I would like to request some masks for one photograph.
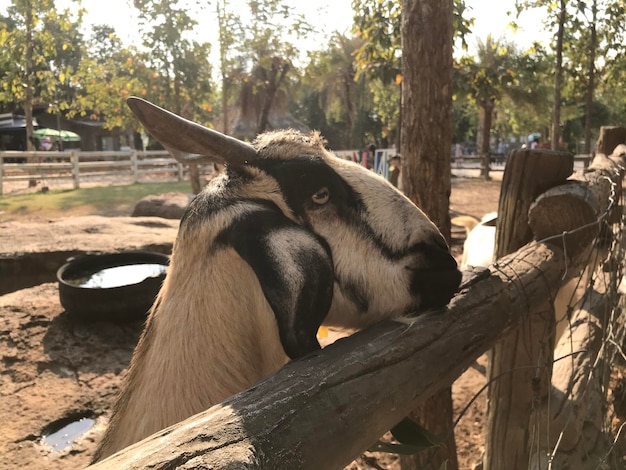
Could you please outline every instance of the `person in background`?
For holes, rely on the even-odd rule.
[[[401,169],[401,159],[399,155],[394,155],[396,156],[391,157],[389,161],[389,180],[391,184],[397,188],[399,187],[399,180]]]
[[[506,147],[504,141],[501,139],[500,139],[498,144],[497,153],[500,155],[504,155],[506,152]]]
[[[530,148],[532,149],[536,149],[539,144],[540,138],[541,137],[535,136],[530,144]]]
[[[462,144],[458,143],[457,143],[455,147],[455,160],[456,166],[457,168],[461,168],[463,161],[463,153],[464,153]]]
[[[52,142],[50,137],[44,137],[44,138],[41,142],[39,149],[40,150],[44,151],[48,151],[52,149]]]

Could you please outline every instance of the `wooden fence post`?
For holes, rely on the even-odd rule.
[[[607,417],[606,391],[609,385],[610,368],[615,350],[607,346],[621,328],[615,317],[620,310],[617,286],[622,276],[623,251],[598,242],[591,247],[595,253],[576,287],[581,294],[569,304],[566,329],[558,339],[554,353],[555,361],[549,394],[534,411],[531,424],[536,429],[536,438],[533,442],[531,470],[549,468],[570,468],[580,470],[593,470],[599,468],[598,462],[603,462],[607,468],[617,468],[620,457],[610,458],[614,437],[606,434],[611,425]],[[558,187],[541,195],[531,209],[529,219],[537,239],[548,234],[540,231],[549,230],[552,223],[558,224],[553,214],[563,214],[563,218],[579,217],[579,223],[574,222],[573,227],[586,227],[575,231],[564,246],[567,251],[573,252],[588,244],[589,236],[597,241],[603,231],[598,224],[589,224],[601,215],[606,225],[624,223],[623,209],[620,204],[624,171],[623,158],[626,154],[626,145],[609,143],[597,145],[601,149],[610,149],[614,152],[608,159],[603,153],[597,153],[588,170],[575,176],[586,182],[587,193],[582,195],[580,181],[573,181],[562,187]],[[573,199],[581,200],[585,199],[587,214],[577,206]],[[626,140],[626,128],[621,128],[621,136],[612,142]],[[608,208],[602,204],[607,199],[613,202]],[[615,245],[623,245],[623,237]],[[599,142],[603,141],[604,127]]]
[[[603,347],[604,337],[609,320],[609,303],[615,300],[615,292],[612,297],[606,289],[608,282],[596,282],[596,290],[590,289],[573,311],[569,320],[570,326],[556,344],[554,358],[560,360],[554,364],[552,383],[549,391],[550,397],[544,400],[534,411],[532,424],[537,429],[530,468],[537,470],[548,468],[549,461],[554,469],[567,468],[582,470],[598,469],[597,463],[607,456],[609,447],[606,440],[602,438],[606,410],[603,404],[606,399],[604,392],[608,386],[609,364],[608,351]],[[598,278],[606,281],[607,273],[597,272]]]
[[[626,144],[626,128],[622,127],[608,126],[601,126],[599,136],[595,148],[595,153],[598,154],[610,155],[619,144]]]
[[[0,195],[4,194],[3,193],[3,171],[4,157],[2,154],[2,152],[0,152]]]
[[[72,150],[70,153],[70,161],[72,165],[73,185],[73,189],[80,189],[80,181],[79,158],[79,151]]]
[[[133,149],[131,152],[130,158],[131,162],[131,168],[133,176],[133,183],[138,183],[139,181],[138,163],[138,159],[137,150]]]
[[[528,424],[533,403],[547,393],[550,381],[554,338],[554,317],[551,299],[547,299],[543,307],[536,309],[532,316],[523,320],[520,328],[509,334],[492,349],[488,371],[489,386],[484,464],[486,470],[511,470],[526,469],[528,464]],[[497,223],[495,255],[497,259],[515,251],[532,240],[533,234],[528,222],[528,211],[534,200],[545,191],[566,181],[573,171],[573,158],[569,153],[541,150],[520,150],[511,152],[503,178]]]

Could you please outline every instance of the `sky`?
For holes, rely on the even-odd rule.
[[[529,46],[537,36],[537,30],[542,28],[540,11],[524,13],[520,20],[525,29],[515,34],[507,26],[514,16],[507,16],[507,11],[514,11],[515,0],[465,0],[471,15],[475,17],[474,35],[467,40],[471,50],[476,46],[477,38],[484,39],[491,33],[496,39],[505,37],[517,43],[522,48]],[[335,31],[348,34],[352,23],[351,0],[292,0],[293,10],[304,14],[309,22],[320,26],[310,37],[301,43],[304,50],[318,49],[326,44],[327,38]],[[137,18],[131,6],[133,0],[83,0],[81,5],[89,11],[84,19],[85,24],[102,23],[113,25],[121,39],[127,44],[138,37],[136,26]],[[211,42],[214,52],[217,51],[216,33],[213,25],[214,10],[210,8],[199,14],[198,20],[205,25],[199,34],[201,39]],[[12,0],[0,0],[0,11],[4,11]],[[70,0],[57,0],[57,6],[61,8],[72,3]]]
[[[536,30],[541,27],[541,17],[538,11],[524,13],[520,19],[524,29],[515,35],[507,26],[516,16],[508,16],[507,12],[515,12],[515,0],[465,0],[469,12],[475,19],[473,30],[475,34],[467,40],[471,48],[476,44],[476,38],[484,39],[490,33],[496,38],[506,37],[517,43],[522,47],[529,46],[536,37]],[[309,41],[304,44],[305,48],[318,49],[334,31],[348,34],[352,24],[353,13],[351,6],[352,0],[292,0],[294,10],[305,15],[308,21],[319,26],[317,34],[313,34]],[[83,0],[83,5],[89,12],[85,22],[106,22],[114,25],[123,40],[131,39],[135,33],[136,18],[128,6],[129,0]],[[212,34],[213,28],[206,28],[206,40],[215,45],[215,34]],[[213,15],[211,9],[203,13],[209,21]]]

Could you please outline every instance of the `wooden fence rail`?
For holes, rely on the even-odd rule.
[[[338,341],[319,352],[288,364],[272,376],[204,412],[155,434],[95,465],[94,469],[154,468],[289,469],[340,469],[371,445],[419,403],[438,390],[448,386],[483,353],[534,315],[545,313],[546,304],[568,280],[579,276],[588,262],[588,248],[592,246],[596,233],[592,230],[572,230],[571,220],[564,216],[562,206],[555,204],[541,207],[542,215],[550,220],[549,226],[530,226],[545,242],[533,241],[499,260],[487,270],[467,272],[461,289],[444,312],[429,312],[407,323],[385,322]],[[588,190],[578,203],[581,208],[588,202],[594,209],[594,195],[607,194],[597,206],[604,209],[610,205],[607,185],[621,186],[626,155],[625,146],[623,152],[590,168],[585,174],[598,173],[597,177],[584,177]]]
[[[68,152],[36,151],[30,152],[0,151],[0,195],[3,195],[3,186],[7,183],[38,179],[45,180],[72,180],[74,189],[80,188],[81,180],[106,177],[117,177],[126,178],[129,182],[136,183],[148,180],[151,175],[159,175],[170,180],[181,181],[185,178],[185,167],[174,159],[165,151],[138,151],[86,152],[74,150]]]
[[[108,177],[119,177],[130,184],[149,180],[151,176],[158,175],[169,180],[181,181],[186,178],[187,168],[176,161],[165,151],[108,151],[88,152],[77,150],[67,152],[39,151],[26,152],[16,151],[0,151],[0,195],[4,194],[4,185],[15,182],[37,180],[62,180],[71,181],[74,189],[80,188],[81,180]],[[480,157],[473,155],[463,156],[463,162],[453,162],[453,172],[464,170],[474,171],[480,169]],[[384,161],[383,169],[377,169],[385,177],[388,173],[388,158],[396,154],[395,149],[379,149],[377,152]],[[575,165],[579,168],[586,168],[590,160],[588,156],[581,155],[574,157]],[[495,161],[491,171],[500,172],[504,170],[507,159],[502,157],[501,161]],[[350,159],[358,152],[351,150],[335,152],[341,158]],[[208,173],[211,171],[205,168],[203,172]]]

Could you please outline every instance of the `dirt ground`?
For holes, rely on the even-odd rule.
[[[105,323],[91,324],[82,323],[70,317],[59,304],[56,284],[48,283],[0,296],[0,357],[3,365],[0,375],[0,468],[76,469],[85,467],[106,424],[110,407],[114,400],[140,331],[141,324],[114,325]],[[486,213],[497,209],[500,181],[485,182],[477,179],[453,178],[450,210],[457,214],[467,214],[479,218]],[[460,468],[468,470],[480,461],[483,445],[481,436],[484,419],[485,398],[482,394],[467,410],[455,430]],[[454,408],[458,415],[485,382],[483,358],[453,385]],[[64,450],[57,451],[42,441],[42,437],[64,425],[82,418],[95,421],[93,427]],[[367,453],[351,465],[350,469],[399,469],[395,456]],[[455,229],[452,250],[458,258],[461,254],[464,231]],[[116,213],[112,208],[106,215],[131,215],[127,213]]]

